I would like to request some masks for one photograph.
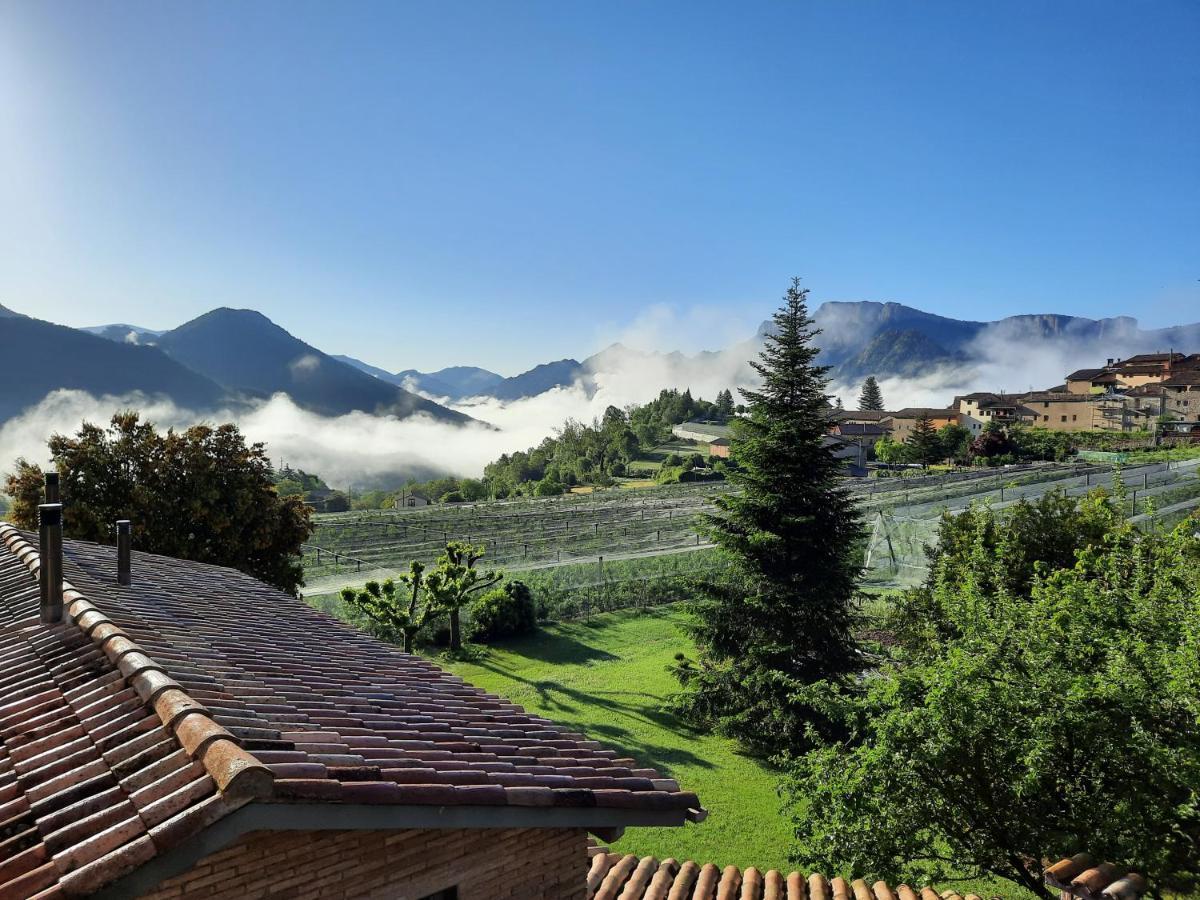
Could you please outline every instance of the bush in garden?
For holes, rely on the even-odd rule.
[[[532,593],[527,585],[519,581],[510,581],[501,588],[495,589],[481,596],[472,607],[472,618],[469,635],[471,640],[481,643],[487,643],[500,639],[529,633],[536,629],[537,611]]]

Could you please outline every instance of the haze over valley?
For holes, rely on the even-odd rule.
[[[157,425],[181,427],[199,421],[237,421],[251,439],[266,442],[274,459],[320,473],[337,486],[385,486],[445,474],[477,477],[485,464],[505,453],[534,446],[569,420],[592,421],[608,407],[648,402],[663,388],[689,388],[699,398],[755,384],[756,377],[748,362],[758,354],[763,330],[689,356],[668,346],[640,350],[617,342],[587,357],[542,361],[511,377],[466,364],[430,372],[384,367],[302,341],[256,311],[219,308],[166,332],[121,323],[74,330],[5,309],[0,319],[0,353],[30,375],[0,397],[0,456],[41,459],[50,433],[71,431],[83,419],[103,423],[119,408],[138,408]],[[1021,315],[987,323],[936,316],[895,302],[827,302],[815,310],[823,363],[831,366],[831,394],[850,406],[868,374],[877,377],[889,408],[945,405],[953,395],[979,390],[1020,391],[1056,386],[1073,369],[1140,352],[1200,349],[1200,323],[1143,330],[1132,316],[1097,320],[1053,314]],[[714,327],[714,342],[727,337]]]

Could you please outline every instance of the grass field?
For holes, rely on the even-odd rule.
[[[576,729],[678,780],[684,789],[695,791],[710,814],[706,822],[677,828],[631,828],[613,847],[618,852],[737,865],[789,871],[790,828],[776,791],[777,772],[737,751],[730,740],[693,732],[660,707],[677,686],[666,668],[677,652],[692,649],[680,627],[686,618],[678,608],[664,607],[650,610],[629,610],[599,615],[590,622],[553,623],[531,637],[492,648],[485,658],[474,663],[437,661],[474,685],[506,697],[533,711]],[[1032,900],[1033,895],[1007,881],[963,879],[952,884],[959,893],[1015,900]],[[825,872],[829,876],[866,876],[872,873]]]
[[[695,453],[708,454],[708,444],[679,440],[673,440],[645,452],[637,459],[631,461],[628,466],[628,470],[631,475],[647,475],[652,477],[658,473],[661,468],[663,460],[670,454],[675,453],[685,457]]]
[[[646,611],[625,611],[597,616],[591,624],[578,622],[550,625],[532,637],[494,648],[482,662],[441,663],[480,688],[503,695],[557,722],[572,726],[676,780],[686,789],[695,791],[711,814],[705,822],[680,828],[632,828],[614,847],[623,852],[768,868],[785,866],[790,832],[780,813],[773,770],[737,752],[730,741],[690,731],[660,707],[677,685],[666,669],[677,652],[689,649],[689,641],[679,628],[683,613],[666,608]]]

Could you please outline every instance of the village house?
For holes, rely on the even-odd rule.
[[[892,436],[895,440],[904,441],[908,439],[917,422],[923,417],[927,417],[935,429],[939,429],[949,424],[957,424],[959,416],[956,410],[943,408],[925,408],[909,407],[897,411],[891,414],[887,422],[890,426]]]
[[[1102,393],[1113,389],[1119,384],[1116,374],[1108,369],[1102,368],[1098,369],[1080,369],[1067,375],[1063,386],[1064,390],[1071,393],[1082,394]]]
[[[1021,402],[1019,396],[999,394],[988,392],[977,392],[955,397],[952,406],[957,412],[958,423],[969,429],[973,434],[978,434],[990,423],[994,421],[1002,425],[1015,424],[1032,424],[1036,414]]]
[[[1200,422],[1200,364],[1196,368],[1179,370],[1159,383],[1162,393],[1162,412],[1181,422]]]
[[[1179,372],[1200,369],[1200,354],[1187,355],[1178,352],[1135,355],[1124,360],[1109,358],[1103,368],[1077,370],[1066,377],[1066,388],[1067,392],[1084,394],[1091,393],[1118,392],[1164,382]]]
[[[497,696],[480,691],[423,659],[371,638],[240,572],[129,550],[127,526],[118,548],[61,539],[61,504],[43,506],[40,537],[0,523],[0,899],[61,900],[68,898],[183,900],[378,898],[405,900],[710,900],[714,897],[917,900],[917,891],[887,884],[627,855],[606,848],[629,826],[680,826],[706,819],[698,798],[658,772]],[[1147,888],[1140,876],[1079,856],[1051,867],[1046,881],[1086,900],[1134,900]]]
[[[723,458],[727,459],[730,455],[730,441],[728,438],[718,437],[709,442],[709,455],[713,457]]]

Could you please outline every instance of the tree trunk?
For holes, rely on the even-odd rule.
[[[460,612],[458,608],[453,608],[450,613],[450,650],[453,652],[458,652],[462,650],[461,640],[460,617]]]
[[[415,632],[413,630],[405,628],[403,636],[403,649],[405,653],[412,654],[415,636]]]

